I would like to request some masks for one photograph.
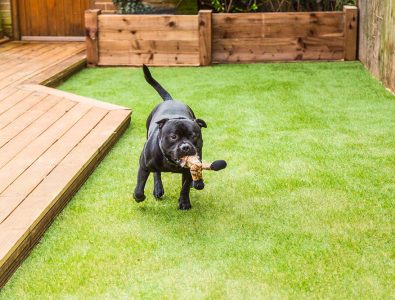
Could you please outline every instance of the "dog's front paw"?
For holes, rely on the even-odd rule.
[[[155,183],[153,193],[154,197],[158,199],[162,197],[164,194],[164,190],[163,186],[156,184]]]
[[[194,181],[193,181],[191,186],[197,190],[201,190],[204,189],[204,185],[205,186],[203,181],[201,178],[200,180]]]
[[[146,197],[145,197],[144,193],[136,193],[136,191],[133,195],[133,199],[134,198],[136,202],[140,202],[144,201]]]
[[[183,202],[179,201],[178,205],[178,209],[183,210],[188,210],[192,208],[192,206],[190,202]]]

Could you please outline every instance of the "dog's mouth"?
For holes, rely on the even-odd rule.
[[[178,148],[173,151],[172,151],[169,153],[168,154],[169,159],[178,165],[181,166],[182,158],[184,158],[186,156],[192,156],[197,154],[197,151],[195,147],[191,147],[191,149],[187,151],[184,151]]]
[[[190,148],[186,151],[179,148],[177,148],[176,155],[177,159],[179,160],[184,157],[187,156],[193,156],[197,154],[197,150],[194,145],[190,145]]]
[[[176,143],[169,145],[166,140],[160,139],[159,142],[159,147],[162,153],[167,160],[171,162],[180,166],[181,166],[181,162],[183,157],[189,156],[193,156],[197,154],[198,154],[198,150],[196,146],[193,142],[186,140],[181,141],[183,142]]]

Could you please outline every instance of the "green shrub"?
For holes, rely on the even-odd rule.
[[[134,0],[113,0],[113,3],[116,5],[118,13],[123,14],[175,14],[173,13],[182,14],[197,14],[197,0],[177,0],[167,1],[170,7],[159,7],[151,6],[150,1]]]
[[[144,14],[152,12],[153,9],[151,7],[141,3],[141,0],[113,0],[114,6],[115,4],[117,8],[117,12],[121,14]]]
[[[283,1],[275,0],[200,0],[201,7],[214,9],[212,10],[216,12],[274,12],[297,11],[330,11],[341,10],[344,5],[355,5],[356,0],[281,0]]]

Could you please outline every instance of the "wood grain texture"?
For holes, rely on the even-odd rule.
[[[102,66],[117,65],[141,66],[143,64],[154,66],[196,66],[200,64],[200,46],[198,16],[156,15],[147,16],[135,15],[100,15],[98,19],[99,38],[98,36],[99,61],[98,64]]]
[[[0,91],[4,89],[11,88],[19,85],[23,82],[41,75],[50,69],[54,68],[58,65],[69,65],[64,62],[72,60],[75,56],[79,56],[85,51],[84,43],[75,42],[73,43],[64,43],[60,42],[54,43],[38,43],[12,42],[12,44],[20,45],[7,50],[6,44],[0,46],[0,67],[5,70],[0,73]]]
[[[89,154],[91,155],[83,166],[79,168],[66,161],[64,166],[59,168],[53,173],[56,177],[51,176],[48,180],[56,181],[60,178],[68,180],[68,184],[61,189],[57,196],[49,202],[50,197],[37,196],[31,195],[28,201],[24,202],[15,213],[16,219],[25,221],[21,226],[22,230],[14,228],[11,219],[0,225],[0,230],[3,234],[0,237],[0,241],[3,245],[0,249],[0,287],[2,287],[17,268],[26,257],[58,214],[64,207],[85,181],[126,129],[130,121],[130,113],[121,112],[117,112],[118,118],[112,122],[120,124],[115,128],[112,126],[108,128],[98,128],[102,132],[111,132],[97,140],[103,144],[95,151],[85,145],[85,148],[79,149],[70,158],[76,157],[80,154]],[[49,186],[43,185],[43,189],[51,189],[56,192],[52,185]],[[97,139],[97,134],[92,137]],[[26,216],[31,217],[26,220]],[[70,168],[70,164],[74,169]]]
[[[1,129],[0,130],[0,147],[4,145],[7,140],[10,140],[17,135],[27,127],[33,122],[40,117],[47,111],[56,104],[56,99],[48,98],[27,110],[19,117],[15,119],[9,124]],[[1,147],[0,151],[1,152]]]
[[[91,130],[97,126],[107,113],[108,112],[100,108],[93,108],[76,122],[73,125],[67,132],[58,139],[41,155],[28,167],[24,170],[22,174],[11,183],[6,189],[1,192],[1,196],[10,200],[6,201],[0,201],[0,224],[3,223],[6,218],[13,217],[12,213],[26,198],[29,194],[33,192],[52,171],[83,139],[83,138],[89,134]]]
[[[196,21],[196,16],[178,15],[107,15],[99,17],[100,27],[101,29],[110,28],[114,30],[124,30],[129,31],[134,30],[138,31],[142,30],[159,31],[193,31],[198,29],[198,24]]]
[[[212,11],[201,10],[198,15],[199,35],[199,53],[200,65],[206,66],[211,64],[212,56]]]
[[[187,65],[207,65],[212,63],[222,63],[274,61],[319,60],[343,60],[347,54],[347,60],[355,59],[356,39],[356,28],[357,20],[355,7],[349,7],[343,12],[269,13],[212,14],[208,11],[202,11],[196,16],[183,16],[101,15],[98,19],[99,40],[98,44],[99,52],[99,65],[106,66],[111,65],[138,66],[144,64],[156,66]]]
[[[32,77],[25,81],[27,83],[37,84],[54,87],[58,85],[63,81],[67,79],[72,75],[83,69],[86,65],[86,57],[85,50],[72,56],[62,61],[55,65],[48,68],[36,75]]]
[[[0,168],[1,168],[10,161],[20,152],[28,145],[32,143],[33,141],[50,127],[58,120],[76,105],[78,103],[68,100],[64,99],[59,102],[52,108],[46,113],[26,127],[20,132],[12,138],[5,138],[1,146],[0,151]]]
[[[311,60],[341,60],[344,56],[344,12],[316,12],[312,13],[274,13],[252,14],[213,14],[213,62],[219,63],[240,62],[276,61]]]
[[[344,59],[348,61],[356,59],[357,53],[357,37],[358,15],[358,11],[357,7],[353,6],[344,6],[344,16],[345,20],[344,25],[344,33],[345,37],[344,42],[345,43],[344,50]]]
[[[84,11],[90,8],[91,4],[91,0],[16,0],[18,18],[19,30],[18,35],[25,36],[84,36]]]
[[[395,93],[395,2],[392,0],[359,0],[359,50],[358,54],[360,60],[373,75],[380,80]]]
[[[86,44],[87,62],[88,66],[94,66],[98,64],[99,60],[98,36],[98,17],[102,11],[98,9],[93,9],[85,11],[85,32]]]
[[[30,43],[13,42],[0,46],[0,67],[6,71],[0,75],[0,289],[38,241],[48,226],[86,179],[106,153],[127,127],[130,121],[131,109],[106,103],[43,86],[34,83],[55,83],[70,75],[84,60],[83,43]]]

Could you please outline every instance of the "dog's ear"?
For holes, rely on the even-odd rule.
[[[165,119],[162,119],[156,122],[156,124],[158,124],[159,129],[163,129],[162,128],[169,119],[167,118],[163,118]]]
[[[201,127],[207,128],[207,125],[205,121],[201,119],[195,119],[195,122]]]

